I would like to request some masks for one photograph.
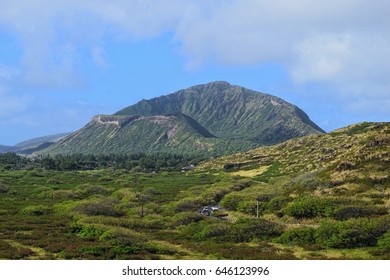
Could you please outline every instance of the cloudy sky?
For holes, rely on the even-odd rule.
[[[167,94],[189,86],[220,80],[278,96],[299,106],[320,126],[328,131],[361,121],[390,121],[390,5],[387,0],[294,0],[209,0],[30,0],[0,0],[0,144],[10,145],[37,136],[73,131],[81,127],[97,113],[111,114],[140,100]]]

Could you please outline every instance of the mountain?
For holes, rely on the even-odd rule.
[[[248,150],[255,147],[283,142],[288,139],[314,133],[324,133],[322,129],[315,125],[301,109],[279,98],[266,94],[260,93],[224,82],[215,82],[188,88],[174,93],[149,100],[143,100],[112,115],[97,115],[86,126],[43,151],[43,153],[59,154],[84,153],[172,152],[177,153],[192,153],[212,155],[219,155]]]
[[[145,116],[123,116],[97,115],[84,127],[61,141],[45,150],[44,153],[57,154],[69,154],[84,153],[88,154],[105,153],[152,152],[193,153],[198,150],[200,153],[223,154],[224,150],[237,151],[247,150],[256,146],[255,144],[248,141],[241,141],[217,138],[189,117],[182,114],[165,114],[167,115]]]
[[[71,133],[60,133],[62,134],[49,135],[41,137],[39,137],[27,140],[19,143],[13,146],[6,146],[0,145],[0,153],[9,152],[15,152],[21,154],[31,154],[35,152],[37,152],[46,148],[57,142],[70,134]]]
[[[238,86],[231,85],[226,82],[214,82],[208,84],[200,85],[181,90],[169,95],[147,100],[143,100],[116,113],[116,115],[139,115],[148,116],[171,113],[181,113],[191,117],[217,137],[231,139],[249,140],[261,145],[268,145],[282,142],[289,139],[313,133],[325,132],[310,120],[308,116],[299,108],[281,99],[271,95],[261,93]]]
[[[69,135],[71,133],[60,133],[62,134],[57,134],[44,136],[31,139],[18,143],[14,146],[24,149],[22,148],[26,148],[43,144],[49,142],[49,143],[53,143],[57,142],[63,138]]]
[[[15,151],[16,150],[15,147],[11,146],[0,145],[0,153],[11,152]]]

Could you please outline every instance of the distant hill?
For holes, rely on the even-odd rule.
[[[71,133],[63,133],[59,134],[51,135],[30,139],[19,143],[14,146],[6,146],[0,145],[0,153],[9,152],[15,152],[21,154],[31,154],[46,148],[62,139]]]
[[[25,148],[37,145],[41,145],[42,143],[49,142],[53,143],[57,142],[63,138],[69,135],[71,133],[60,133],[62,134],[57,134],[44,136],[31,139],[18,143],[15,145],[16,147]]]
[[[292,138],[314,133],[323,133],[324,131],[311,121],[307,115],[299,108],[279,98],[266,94],[260,93],[224,82],[215,82],[191,87],[174,93],[149,100],[143,100],[134,105],[127,107],[113,115],[97,115],[86,126],[43,151],[43,153],[59,154],[82,153],[103,153],[158,152],[191,153],[214,155],[219,155],[248,150],[255,147],[279,143]]]
[[[11,146],[0,145],[0,153],[11,152],[15,151],[16,150],[15,147]]]

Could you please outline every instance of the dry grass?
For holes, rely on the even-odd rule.
[[[262,174],[266,171],[267,171],[270,166],[260,166],[259,168],[248,170],[241,170],[236,172],[232,172],[231,175],[236,176],[248,177],[251,178]]]

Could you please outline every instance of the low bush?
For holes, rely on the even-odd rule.
[[[315,235],[317,244],[318,244],[324,247],[333,248],[349,248],[362,247],[375,246],[380,238],[390,229],[390,219],[386,217],[384,218],[367,219],[369,218],[352,219],[340,222],[327,222],[322,224],[316,231]]]
[[[99,201],[89,202],[84,203],[74,208],[75,211],[82,214],[89,216],[100,216],[98,215],[106,216],[119,217],[124,215],[125,214],[121,211],[117,210],[115,207],[115,203],[112,199],[104,198]]]
[[[338,220],[346,220],[352,218],[364,217],[380,215],[384,215],[388,213],[387,209],[385,207],[367,206],[362,206],[353,205],[349,206],[341,207],[337,209],[332,213],[332,217]]]
[[[291,199],[289,196],[278,196],[271,198],[270,201],[269,201],[266,206],[266,210],[270,212],[278,211],[282,209],[284,207],[290,202],[292,201],[292,197]]]
[[[279,237],[275,239],[276,242],[288,245],[292,245],[305,246],[315,244],[315,229],[311,227],[304,227],[302,228],[298,228],[289,230],[285,232]]]
[[[222,207],[228,210],[235,211],[237,210],[240,203],[245,200],[245,198],[242,194],[236,193],[229,193],[231,194],[227,194],[223,199],[220,204]]]
[[[215,223],[206,225],[199,234],[198,234],[201,240],[205,240],[209,239],[214,240],[225,240],[231,228],[231,225],[226,223],[227,222],[218,222],[220,223]]]
[[[76,234],[79,237],[86,240],[93,241],[99,240],[100,236],[102,236],[105,231],[105,228],[101,226],[90,224],[85,225],[80,223],[73,223],[71,226],[72,232]]]
[[[283,227],[275,223],[262,219],[241,219],[232,225],[229,231],[227,238],[229,241],[238,242],[246,242],[254,240],[261,241],[269,240],[278,236],[283,233]]]
[[[6,185],[1,185],[0,183],[0,193],[6,193],[10,191],[10,188]]]
[[[85,247],[81,247],[79,250],[79,253],[85,258],[91,259],[91,257],[93,258],[100,257],[104,257],[104,256],[109,249],[109,248],[102,246],[89,246]]]
[[[0,179],[0,193],[5,193],[9,192],[10,189],[8,184],[7,181]]]
[[[313,218],[319,216],[326,217],[331,215],[335,207],[334,202],[331,200],[327,199],[308,196],[304,196],[306,197],[301,197],[297,199],[288,205],[285,209],[285,213],[290,216],[300,219],[305,218]]]
[[[386,232],[378,241],[378,246],[382,249],[389,251],[390,251],[390,231]]]
[[[79,196],[84,197],[90,196],[91,195],[102,194],[106,194],[110,191],[105,187],[101,186],[96,186],[88,184],[82,184],[77,187],[75,191],[77,192]]]
[[[174,216],[173,215],[172,222],[173,220],[172,224],[174,227],[187,225],[198,222],[204,219],[204,216],[198,214],[193,212],[181,212],[183,213],[179,213]]]
[[[174,212],[176,213],[181,212],[196,211],[203,205],[203,201],[201,199],[191,198],[185,198],[187,199],[183,199],[174,204],[173,203]]]
[[[50,207],[42,205],[32,205],[24,208],[19,211],[19,214],[22,215],[40,216],[45,215],[52,213],[52,209]]]
[[[101,241],[108,241],[111,245],[116,246],[130,246],[139,245],[145,243],[147,240],[146,236],[142,234],[132,230],[120,228],[112,228],[114,229],[109,229],[102,234],[99,239]]]

